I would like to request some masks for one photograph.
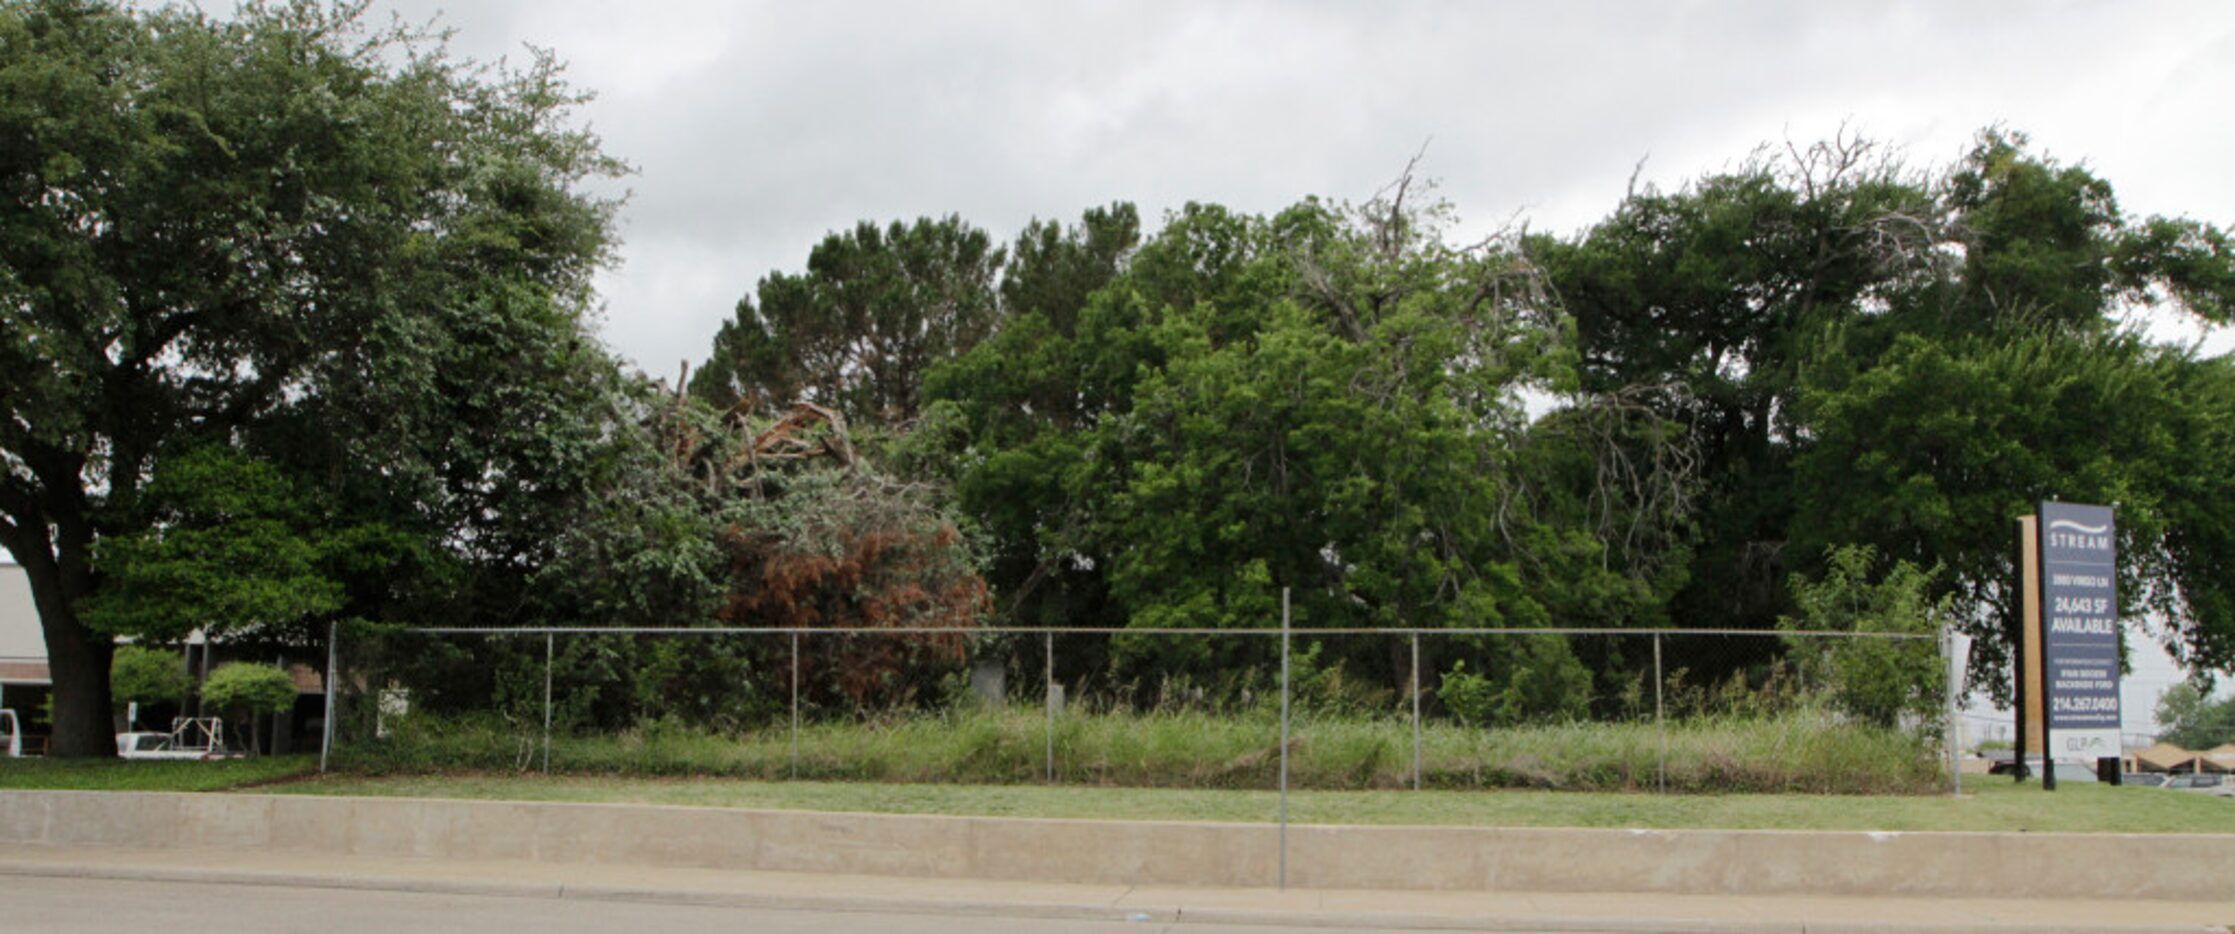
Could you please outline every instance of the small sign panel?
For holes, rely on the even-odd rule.
[[[2113,512],[2109,507],[2043,502],[2039,512],[2041,599],[2045,691],[2053,757],[2060,759],[2085,759],[2120,755],[2120,627],[2116,583],[2116,539]]]

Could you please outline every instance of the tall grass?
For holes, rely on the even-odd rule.
[[[1931,793],[1942,777],[1928,747],[1910,734],[1858,724],[1819,710],[1803,709],[1761,716],[1704,717],[1669,723],[1665,739],[1652,723],[1579,723],[1482,730],[1441,722],[1424,725],[1422,740],[1422,784],[1447,789],[1510,788],[1644,791],[1658,786],[1664,760],[1666,788],[1686,792]],[[822,722],[801,726],[795,769],[790,731],[782,727],[733,736],[657,722],[616,734],[554,736],[549,763],[554,774],[684,776],[929,783],[1018,784],[1043,781],[1046,724],[1039,710],[975,708],[880,721]],[[1142,787],[1269,788],[1278,782],[1278,726],[1271,714],[1182,712],[1070,714],[1055,719],[1055,779],[1062,784]],[[416,717],[401,721],[388,738],[343,748],[336,756],[341,767],[366,774],[527,771],[541,767],[541,736],[490,717],[451,719]],[[1293,787],[1328,790],[1409,787],[1412,780],[1412,731],[1404,719],[1312,716],[1294,722],[1290,766]]]

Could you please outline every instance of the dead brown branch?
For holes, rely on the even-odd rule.
[[[746,425],[743,445],[727,466],[733,473],[743,466],[756,473],[762,461],[797,461],[829,456],[850,469],[856,465],[857,459],[842,415],[824,406],[803,401],[795,403],[785,415],[764,431],[754,432]],[[818,426],[828,430],[820,432],[814,431]]]

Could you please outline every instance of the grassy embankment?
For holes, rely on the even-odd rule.
[[[1912,739],[1898,732],[1852,725],[1826,714],[1802,710],[1771,717],[1695,719],[1669,725],[1666,735],[1666,787],[1673,792],[1930,793],[1943,788],[1945,771]],[[798,736],[796,779],[895,783],[1034,784],[1044,780],[1046,725],[1038,710],[1010,709],[957,712],[868,723],[851,721],[805,725]],[[1278,723],[1272,716],[1172,713],[1075,715],[1057,718],[1054,735],[1056,780],[1059,784],[1194,789],[1274,788],[1278,771]],[[1585,723],[1488,730],[1431,722],[1423,732],[1423,784],[1438,789],[1508,788],[1583,791],[1630,791],[1656,788],[1663,739],[1652,723]],[[638,777],[703,776],[771,780],[795,777],[791,735],[783,726],[733,738],[686,729],[650,727],[613,734],[556,737],[549,766],[555,774]],[[540,737],[486,718],[472,721],[416,720],[393,731],[390,739],[341,749],[335,761],[348,772],[379,775],[457,772],[512,772],[541,764]],[[1404,719],[1301,719],[1292,728],[1291,787],[1326,791],[1411,787],[1412,732]]]

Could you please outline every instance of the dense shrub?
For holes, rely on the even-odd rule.
[[[287,672],[275,665],[258,663],[232,662],[218,667],[202,685],[202,695],[208,703],[220,709],[242,708],[255,713],[275,713],[287,710],[293,703],[298,693],[292,679]]]
[[[1832,702],[1841,712],[1878,726],[1891,726],[1904,721],[1929,729],[1937,727],[1943,706],[1942,676],[1935,660],[1938,645],[1930,638],[1898,639],[1864,637],[1791,641],[1792,655],[1816,683],[1828,684]],[[1936,633],[1947,612],[1948,600],[1930,596],[1934,572],[1898,560],[1881,575],[1874,575],[1879,556],[1868,545],[1831,548],[1826,557],[1827,570],[1820,581],[1795,574],[1789,582],[1799,613],[1779,619],[1782,629],[1927,637]]]
[[[115,703],[176,701],[185,697],[192,688],[192,679],[179,655],[172,652],[133,645],[117,647],[111,663],[111,692]]]
[[[1467,671],[1464,658],[1443,675],[1437,694],[1447,710],[1464,723],[1479,726],[1509,726],[1530,723],[1555,722],[1583,715],[1591,699],[1591,675],[1570,651],[1564,638],[1556,636],[1501,640],[1500,645],[1509,649],[1501,658],[1505,663],[1482,675]]]

